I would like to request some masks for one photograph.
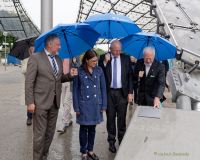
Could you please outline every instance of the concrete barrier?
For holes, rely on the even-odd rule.
[[[161,119],[139,117],[137,116],[140,108],[138,106],[131,120],[126,133],[117,153],[115,160],[198,160],[200,156],[199,147],[200,149],[200,112],[192,111],[186,111],[178,109],[166,108],[162,108],[161,115]]]

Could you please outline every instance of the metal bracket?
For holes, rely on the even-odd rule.
[[[200,62],[199,61],[195,61],[195,63],[193,67],[189,69],[186,73],[188,73],[189,74],[193,72],[191,71],[193,71],[198,67]]]
[[[151,5],[150,8],[150,15],[156,18],[157,17],[156,14],[153,13],[153,11],[156,7],[156,5]]]
[[[179,52],[176,53],[176,58],[177,60],[181,60],[182,55],[183,53],[183,49],[178,50],[180,49],[178,49],[176,50],[181,52],[177,53]]]

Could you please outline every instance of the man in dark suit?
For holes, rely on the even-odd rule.
[[[51,35],[46,38],[45,43],[45,47],[42,52],[31,56],[28,62],[26,75],[25,86],[25,99],[28,111],[35,114],[33,114],[33,160],[47,160],[50,145],[52,141],[54,135],[58,113],[59,105],[60,107],[61,86],[61,82],[69,81],[73,76],[77,75],[77,69],[71,69],[70,74],[64,75],[63,74],[62,62],[60,58],[56,55],[61,46],[60,47],[60,42],[59,38],[55,35]]]
[[[153,106],[159,108],[160,104],[163,100],[163,94],[165,87],[165,69],[163,65],[158,61],[154,59],[155,55],[155,51],[154,48],[148,47],[144,49],[143,54],[143,59],[138,60],[135,67],[134,74],[134,75],[138,81],[137,80],[138,86],[138,104],[141,105]]]
[[[127,104],[133,100],[132,74],[130,58],[131,57],[121,54],[121,44],[118,40],[114,40],[111,44],[110,50],[111,52],[101,56],[99,60],[99,66],[101,66],[104,72],[105,77],[106,81],[107,91],[108,101],[107,112],[107,128],[108,134],[109,150],[114,153],[116,152],[115,142],[116,140],[116,134],[118,135],[118,140],[120,145],[126,130],[126,120]],[[118,133],[116,133],[116,119],[117,117],[117,127]]]

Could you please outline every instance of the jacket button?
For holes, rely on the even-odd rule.
[[[86,88],[89,88],[89,86],[86,86]]]
[[[87,95],[87,98],[89,98],[89,95]]]
[[[97,85],[94,85],[94,89],[96,86]]]
[[[98,96],[96,95],[95,93],[94,97]]]

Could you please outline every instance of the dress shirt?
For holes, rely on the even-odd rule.
[[[50,53],[45,49],[44,50],[47,56],[52,67],[53,69],[53,64],[50,56],[48,56],[52,54]],[[56,60],[54,56],[55,65],[56,64],[57,71],[59,74],[59,68]]]
[[[121,75],[121,60],[119,55],[116,59],[117,61],[117,88],[122,88]],[[112,70],[112,77],[111,86],[109,87],[113,88],[113,71],[114,61],[114,57],[115,56],[111,55],[112,59],[111,63],[112,67],[111,66]]]
[[[152,64],[145,64],[145,69],[146,77],[148,74]]]

